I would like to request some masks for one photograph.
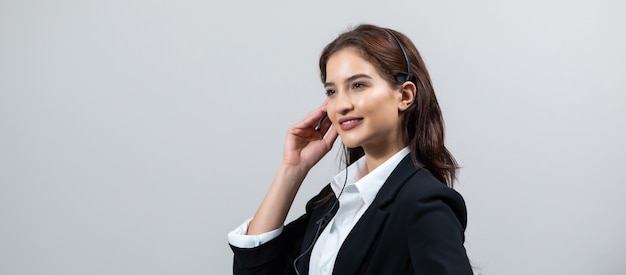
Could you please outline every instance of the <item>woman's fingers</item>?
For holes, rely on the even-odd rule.
[[[325,100],[322,104],[321,106],[310,112],[299,122],[294,125],[295,127],[300,128],[305,128],[314,127],[318,124],[320,119],[325,115],[326,111],[326,104],[327,100]]]
[[[294,125],[297,128],[309,128],[314,129],[317,125],[318,124],[320,119],[324,116],[325,112],[325,109],[320,108],[311,112],[304,117],[301,121]]]
[[[322,105],[309,113],[299,122],[294,125],[289,129],[284,148],[284,152],[285,160],[291,164],[301,164],[307,166],[312,166],[328,152],[332,147],[338,135],[336,131],[332,128],[332,124],[329,119],[324,119],[326,112],[326,100]],[[315,129],[318,124],[320,125],[319,129]]]
[[[323,139],[323,140],[326,144],[328,150],[330,150],[338,136],[338,134],[334,127],[328,126],[331,128],[328,128]]]

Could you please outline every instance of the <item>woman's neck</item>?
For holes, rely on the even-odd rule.
[[[390,144],[387,146],[378,146],[374,149],[370,149],[364,148],[365,158],[366,156],[366,161],[367,173],[371,172],[378,167],[383,163],[405,147],[407,146],[399,143],[397,144]]]

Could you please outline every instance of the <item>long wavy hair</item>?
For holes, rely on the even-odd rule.
[[[407,65],[401,47],[390,32],[396,36],[406,51],[417,91],[414,102],[402,115],[402,134],[404,141],[409,147],[412,160],[416,166],[426,169],[445,185],[452,187],[455,180],[458,168],[458,164],[444,144],[444,123],[439,105],[435,95],[429,74],[423,61],[416,47],[408,37],[397,31],[368,24],[363,24],[341,34],[324,48],[319,59],[320,74],[322,83],[326,83],[326,66],[329,59],[333,54],[348,47],[357,49],[365,60],[373,64],[383,78],[395,89],[399,88],[403,83],[397,81],[396,76],[400,74],[407,74]],[[346,165],[351,164],[364,155],[363,147],[349,148],[344,148],[347,152]]]

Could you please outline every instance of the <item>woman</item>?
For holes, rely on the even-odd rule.
[[[399,32],[371,25],[362,25],[340,35],[322,50],[319,65],[327,99],[322,105],[289,129],[284,146],[284,157],[271,186],[254,217],[229,234],[229,241],[234,254],[234,274],[473,274],[463,245],[466,222],[466,208],[462,197],[451,188],[458,168],[454,159],[444,145],[444,130],[442,116],[425,66],[416,48],[408,38]],[[283,225],[294,198],[307,173],[331,148],[337,136],[341,137],[349,167],[340,173],[316,196],[307,203],[305,214],[287,225]]]

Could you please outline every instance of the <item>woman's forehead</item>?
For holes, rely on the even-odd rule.
[[[365,74],[374,77],[379,76],[375,66],[363,57],[359,50],[352,48],[345,48],[331,55],[326,65],[326,82],[336,82],[345,80],[356,74]]]

